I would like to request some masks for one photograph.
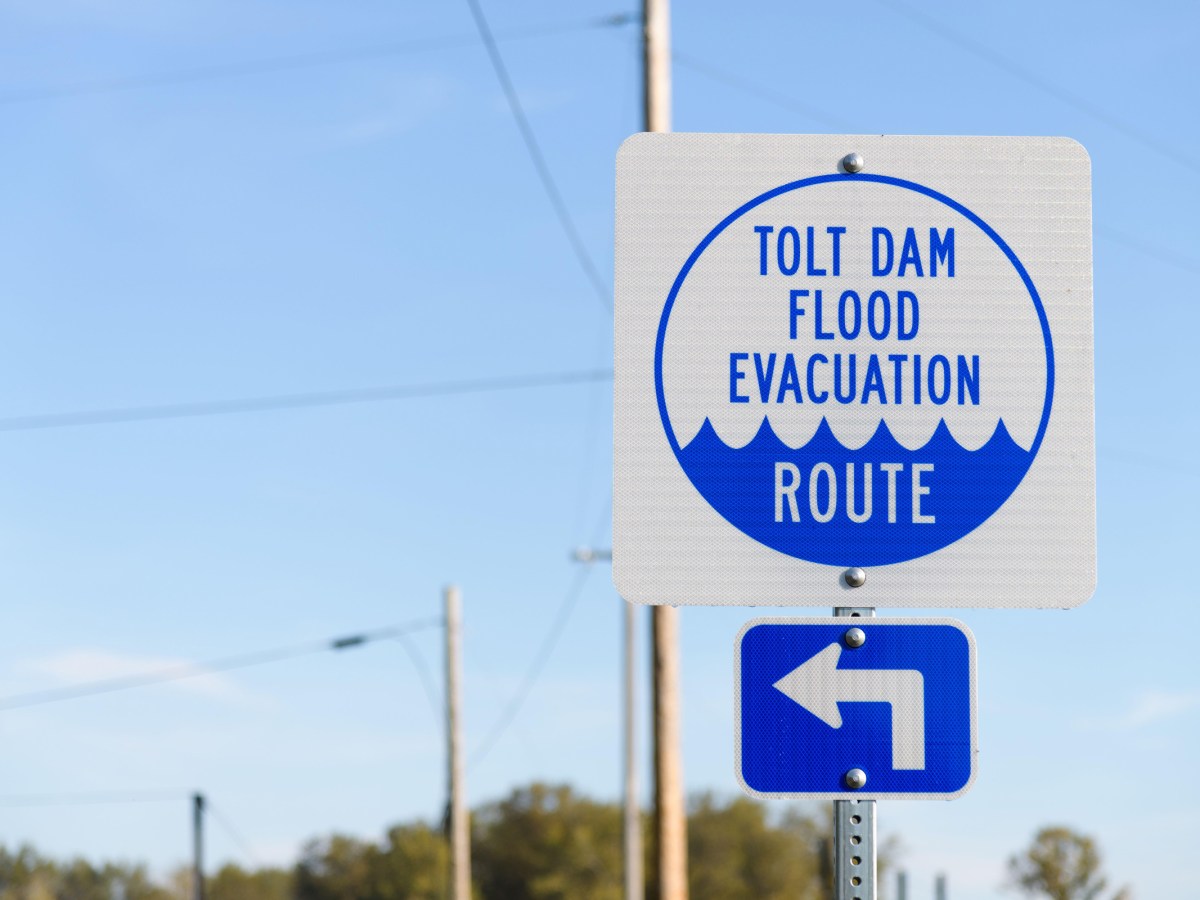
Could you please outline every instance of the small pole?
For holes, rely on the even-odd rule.
[[[688,900],[686,843],[687,831],[680,746],[679,674],[678,653],[678,609],[659,606],[652,609],[653,683],[654,687],[653,712],[655,739],[654,782],[654,818],[657,840],[659,900]]]
[[[897,873],[897,900],[908,900],[908,891],[907,874],[904,870]]]
[[[624,827],[625,893],[626,900],[644,900],[643,856],[640,812],[638,803],[635,713],[636,694],[635,687],[636,667],[635,662],[636,620],[634,605],[623,599],[624,693]]]
[[[205,806],[204,796],[200,793],[195,793],[192,798],[193,852],[193,900],[204,900],[205,892],[203,865],[203,817]]]
[[[834,900],[877,900],[876,807],[875,800],[834,800]],[[874,617],[875,609],[868,607],[835,607],[832,614],[836,617]]]
[[[936,876],[935,885],[935,896],[936,900],[947,900],[947,880],[945,874],[940,873]]]
[[[637,785],[636,711],[636,618],[634,605],[623,599],[623,768],[624,780],[623,851],[626,900],[644,900],[644,889],[642,830]],[[612,560],[611,549],[579,547],[572,554],[573,561],[584,564]]]
[[[451,900],[471,900],[471,883],[469,825],[465,794],[465,774],[462,737],[460,685],[461,658],[460,653],[461,605],[459,589],[455,586],[448,586],[444,592],[446,644],[447,726],[449,801],[449,824],[451,879]]]

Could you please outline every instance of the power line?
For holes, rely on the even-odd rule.
[[[600,275],[580,236],[525,113],[478,0],[467,0],[481,38],[538,177],[577,259],[606,312],[612,313],[611,290]]]
[[[249,844],[233,826],[227,817],[212,803],[211,799],[205,796],[205,812],[217,823],[246,859],[256,868],[262,869],[262,863],[252,849]]]
[[[1195,274],[1200,274],[1200,262],[1192,258],[1172,252],[1140,240],[1130,235],[1102,224],[1095,224],[1094,228],[1097,235],[1140,252],[1149,257]]]
[[[1047,80],[996,51],[947,26],[935,18],[896,0],[875,0],[878,4],[910,20],[1000,69],[1087,115],[1105,124],[1151,150],[1161,157],[1182,165],[1196,172],[1200,172],[1200,161],[1180,152],[1180,148],[1173,142],[1166,142],[1154,137],[1079,95]]]
[[[0,697],[0,710],[21,708],[138,688],[197,677],[309,655],[352,648],[380,640],[393,639],[401,635],[443,626],[442,619],[438,617],[413,621],[365,632],[223,658],[206,663],[196,664],[187,663],[168,667],[144,674],[79,683],[63,687]]]
[[[395,386],[266,396],[222,401],[204,401],[0,418],[0,432],[11,432],[244,413],[459,395],[550,387],[612,380],[612,369],[599,369],[532,375],[510,376]]]
[[[1200,474],[1196,471],[1194,463],[1179,459],[1166,458],[1123,449],[1113,449],[1102,447],[1097,450],[1098,455],[1126,463],[1149,468],[1170,470],[1191,479],[1200,478]]]
[[[113,804],[174,801],[181,800],[187,796],[187,792],[181,789],[171,790],[158,790],[69,792],[65,793],[43,793],[0,795],[0,807],[36,807],[70,805]]]
[[[672,59],[679,65],[746,93],[800,113],[813,121],[846,131],[855,131],[854,126],[836,115],[820,110],[799,102],[790,97],[749,82],[735,74],[690,55],[673,50]]]
[[[582,566],[577,568],[553,621],[531,661],[525,676],[514,695],[504,707],[487,733],[468,758],[468,767],[472,767],[486,757],[501,736],[513,722],[529,695],[554,651],[576,606],[592,566]],[[611,498],[598,522],[591,544],[595,544],[611,512]]]
[[[435,721],[440,725],[442,712],[433,678],[429,668],[423,656],[419,653],[418,649],[407,634],[399,634],[395,638],[403,647],[420,680]]]
[[[797,111],[814,119],[849,131],[853,129],[846,121],[794,101],[784,95],[747,81],[695,57],[675,52],[672,57],[682,65],[748,94],[774,103],[779,106]],[[1103,238],[1123,245],[1159,261],[1193,273],[1200,273],[1200,262],[1192,258],[1162,249],[1100,223],[1094,223],[1095,234]]]
[[[477,38],[473,35],[449,35],[362,47],[313,52],[197,67],[150,74],[103,79],[30,89],[0,95],[0,105],[4,105],[125,91],[325,66],[449,48],[473,44]],[[631,17],[624,13],[577,22],[542,26],[504,34],[498,39],[506,41],[546,36],[625,25]]]
[[[0,808],[65,806],[154,802],[176,802],[187,798],[192,793],[181,789],[168,790],[104,791],[8,795],[0,795]],[[206,794],[204,806],[206,813],[212,817],[245,857],[257,868],[262,868],[262,864],[247,842],[224,814],[212,802]]]
[[[552,624],[532,660],[524,678],[516,692],[505,706],[485,736],[469,756],[468,766],[472,767],[486,757],[502,734],[512,724],[553,652],[562,633],[573,612],[591,567],[580,567],[576,571]]]

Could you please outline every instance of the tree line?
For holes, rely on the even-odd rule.
[[[622,817],[620,806],[588,799],[567,786],[533,783],[474,810],[471,821],[473,894],[477,900],[623,900]],[[829,807],[769,812],[765,805],[745,797],[726,799],[702,793],[691,800],[688,817],[689,889],[693,900],[832,900],[832,816]],[[336,833],[307,842],[294,866],[284,868],[225,865],[206,879],[206,900],[444,900],[448,895],[449,849],[442,828],[420,821],[395,825],[376,841]],[[144,865],[82,860],[55,861],[26,846],[12,850],[0,847],[0,900],[184,900],[191,897],[191,870],[180,869],[161,882],[152,878]],[[1011,859],[1009,884],[1030,896],[1067,900],[1108,900],[1099,870],[1099,852],[1092,840],[1065,829],[1042,829],[1029,848]],[[653,847],[647,847],[646,898],[656,900]],[[880,852],[881,876],[894,864],[895,841],[885,841]],[[1129,893],[1117,893],[1112,900],[1129,900]]]

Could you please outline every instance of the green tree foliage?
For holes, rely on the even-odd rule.
[[[821,858],[826,829],[815,820],[794,811],[788,813],[779,825],[771,825],[764,805],[741,796],[724,805],[705,793],[692,801],[689,817],[688,850],[689,855],[688,876],[690,896],[694,900],[822,900],[828,895]]]
[[[61,864],[40,856],[32,848],[24,847],[13,853],[0,846],[0,900],[119,900],[171,900],[170,895],[150,881],[144,867],[109,863],[97,867],[80,858]]]
[[[448,850],[444,837],[423,823],[393,827],[381,845],[336,835],[326,840],[309,842],[295,870],[294,896],[298,900],[441,900],[445,897],[448,866]],[[246,900],[266,900],[267,895],[260,894]],[[213,900],[227,900],[214,894]]]
[[[374,876],[379,884],[392,885],[392,892],[376,894],[381,900],[402,897],[408,900],[440,900],[448,895],[449,851],[448,844],[442,833],[422,824],[392,827],[387,834],[385,846],[381,848],[378,859],[373,865]]]
[[[592,801],[566,786],[534,783],[477,809],[472,816],[472,865],[476,900],[623,900],[622,817],[619,804]],[[689,807],[689,877],[692,900],[829,900],[830,811],[809,815],[797,811],[769,814],[766,806],[743,796],[728,801],[701,794]],[[228,864],[206,880],[208,900],[445,900],[448,894],[449,856],[445,834],[424,823],[394,826],[379,842],[336,834],[307,843],[294,870],[264,869],[250,870]],[[142,868],[116,865],[94,866],[80,859],[61,863],[43,858],[27,847],[11,853],[0,847],[0,900],[177,900],[190,892],[190,870],[180,869],[166,888],[152,885]],[[647,897],[655,898],[651,831],[647,827]]]
[[[253,871],[247,871],[236,865],[225,865],[213,876],[207,880],[206,889],[208,900],[293,900],[293,877],[291,872],[274,868],[266,868]]]
[[[370,879],[368,853],[372,845],[350,837],[334,835],[326,839],[310,841],[303,849],[295,873],[296,900],[364,900],[371,895],[365,892]]]
[[[1032,897],[1044,897],[1053,900],[1101,900],[1108,889],[1108,882],[1101,872],[1101,856],[1099,848],[1093,839],[1061,826],[1041,828],[1027,848],[1008,860],[1008,886],[1013,887]],[[1111,900],[1131,900],[1132,896],[1128,888],[1123,888],[1111,895]]]
[[[622,900],[621,815],[616,804],[602,804],[580,797],[565,785],[534,784],[514,791],[504,800],[485,806],[475,814],[473,824],[473,876],[483,898],[493,900]]]

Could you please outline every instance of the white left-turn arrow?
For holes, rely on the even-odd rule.
[[[925,766],[924,684],[922,672],[914,670],[837,669],[842,649],[841,643],[832,643],[772,685],[785,695],[833,728],[841,728],[842,718],[838,704],[846,702],[884,702],[890,704],[892,712],[892,767],[896,770],[923,770]]]

